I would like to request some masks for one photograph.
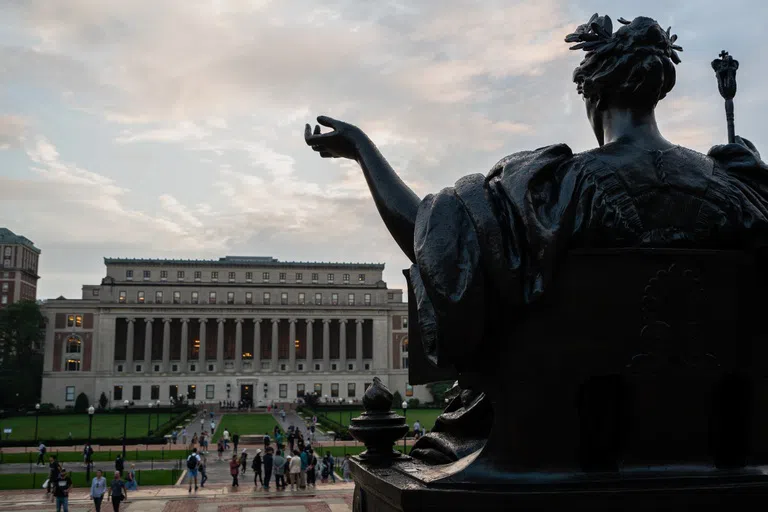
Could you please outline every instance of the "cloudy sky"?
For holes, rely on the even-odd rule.
[[[736,108],[737,131],[768,152],[768,133],[758,122],[767,112],[764,28],[768,4],[762,0],[698,1],[561,0],[0,0],[0,224],[33,240],[42,249],[40,297],[78,296],[83,283],[97,283],[104,274],[103,256],[213,258],[228,255],[268,255],[284,260],[371,261],[387,263],[386,279],[391,287],[405,286],[400,271],[408,265],[379,218],[355,164],[318,158],[301,140],[304,123],[323,113],[357,124],[367,132],[419,196],[452,184],[461,175],[486,171],[505,154],[563,141],[579,152],[595,145],[570,75],[582,55],[568,51],[562,37],[597,11],[615,18],[648,15],[672,27],[684,49],[676,88],[658,109],[661,126],[668,139],[703,151],[725,139],[724,114],[710,62],[725,47],[741,62]]]

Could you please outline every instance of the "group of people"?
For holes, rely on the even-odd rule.
[[[129,488],[122,478],[121,471],[115,471],[112,481],[108,483],[100,468],[91,482],[89,496],[93,500],[95,511],[100,512],[103,501],[105,496],[112,505],[114,512],[119,512],[121,503],[128,498],[127,492]],[[47,494],[51,497],[51,501],[56,503],[56,512],[68,512],[69,496],[72,485],[72,480],[69,472],[52,455],[49,460],[50,472],[46,487]]]

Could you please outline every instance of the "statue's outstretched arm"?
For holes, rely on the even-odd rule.
[[[333,131],[323,134],[318,126],[312,131],[308,124],[305,128],[305,142],[323,157],[328,158],[342,157],[356,160],[362,169],[377,208],[385,224],[398,245],[410,260],[415,264],[414,239],[414,227],[420,199],[400,178],[368,136],[362,130],[352,125],[320,115],[318,122],[324,126],[331,127]]]

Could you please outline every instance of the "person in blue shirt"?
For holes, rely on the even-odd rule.
[[[92,480],[89,496],[94,500],[95,512],[100,512],[103,498],[107,490],[107,482],[103,474],[102,470],[97,470],[96,475]]]
[[[301,463],[301,467],[300,480],[299,485],[300,489],[305,489],[307,484],[307,469],[309,465],[309,456],[306,451],[302,451],[300,455]]]

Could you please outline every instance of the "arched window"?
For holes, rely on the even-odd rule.
[[[81,347],[82,343],[81,339],[77,336],[70,336],[67,340],[67,353],[81,353]]]
[[[407,354],[408,352],[408,338],[404,338],[402,342],[402,352],[403,354]]]

